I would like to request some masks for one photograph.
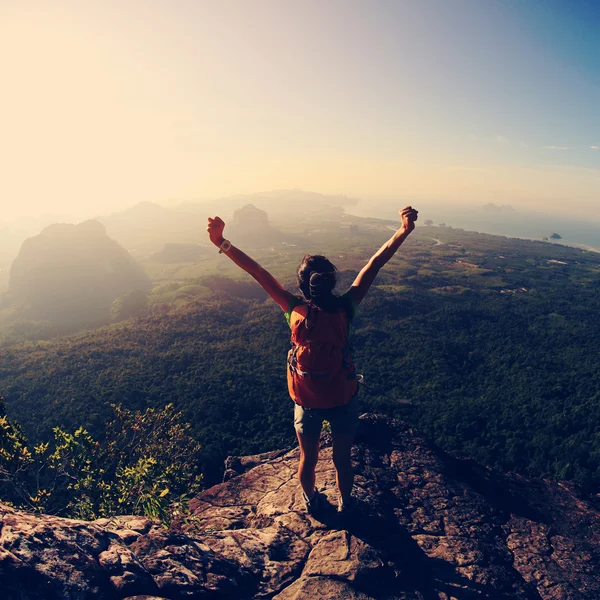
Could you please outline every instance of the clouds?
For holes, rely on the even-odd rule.
[[[512,141],[505,136],[501,135],[494,136],[495,142],[501,146],[505,146],[505,147],[510,145],[515,146],[515,145],[521,148],[527,149],[531,146],[523,141]]]
[[[530,149],[534,150],[537,148],[541,150],[547,150],[563,152],[573,150],[591,150],[595,151],[600,150],[600,145],[592,144],[585,146],[578,146],[559,144],[550,144],[538,146],[536,144],[532,145],[524,141],[512,140],[505,136],[500,134],[494,134],[491,138],[496,145],[505,147],[509,146],[514,147],[516,146],[522,149]],[[467,139],[472,142],[479,142],[481,138],[473,134],[468,134]]]
[[[577,148],[578,147],[574,146],[550,145],[546,145],[548,146],[543,146],[542,149],[553,150],[563,151],[570,150],[576,150]],[[600,150],[600,146],[596,145],[590,145],[587,147],[591,150]]]

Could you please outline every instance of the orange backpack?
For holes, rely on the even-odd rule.
[[[305,408],[329,408],[347,404],[357,392],[357,375],[346,346],[348,337],[348,316],[344,309],[334,312],[328,312],[308,304],[300,304],[294,308],[290,316],[291,338],[292,347],[288,354],[288,363],[287,378],[289,394],[294,402]]]

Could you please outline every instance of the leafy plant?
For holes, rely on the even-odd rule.
[[[88,520],[119,514],[138,514],[160,519],[167,523],[185,509],[186,499],[201,490],[202,480],[198,465],[199,445],[189,436],[189,425],[181,422],[181,413],[176,412],[172,403],[161,409],[148,408],[144,411],[131,411],[112,404],[114,417],[108,425],[102,442],[95,439],[81,426],[73,434],[54,427],[54,440],[36,446],[30,451],[25,437],[19,427],[8,420],[0,399],[0,494],[3,499],[18,507]]]

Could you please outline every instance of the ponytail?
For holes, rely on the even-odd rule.
[[[339,308],[339,302],[337,297],[332,294],[336,284],[336,268],[326,257],[319,255],[306,255],[297,270],[298,284],[306,300],[311,304],[326,311],[334,311]]]

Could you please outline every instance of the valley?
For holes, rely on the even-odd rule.
[[[587,491],[600,489],[599,442],[594,433],[600,424],[600,392],[597,369],[600,254],[559,245],[476,233],[446,227],[420,226],[376,279],[373,290],[361,306],[353,325],[352,353],[365,382],[360,391],[361,410],[404,418],[446,450],[504,470],[576,481]],[[136,411],[172,403],[183,413],[202,449],[202,467],[207,483],[218,481],[226,455],[256,453],[293,445],[292,406],[285,388],[285,358],[290,336],[282,313],[256,283],[207,244],[201,218],[197,221],[197,245],[153,250],[138,258],[153,285],[132,315],[101,326],[59,336],[25,321],[4,325],[0,380],[8,411],[33,442],[47,439],[56,425],[70,429],[82,426],[100,436],[112,402]],[[362,265],[387,238],[395,222],[341,214],[310,214],[298,220],[268,218],[272,238],[263,239],[260,232],[227,226],[225,234],[273,273],[290,291],[295,289],[295,268],[305,253],[324,253],[339,267],[339,293],[348,287]]]

